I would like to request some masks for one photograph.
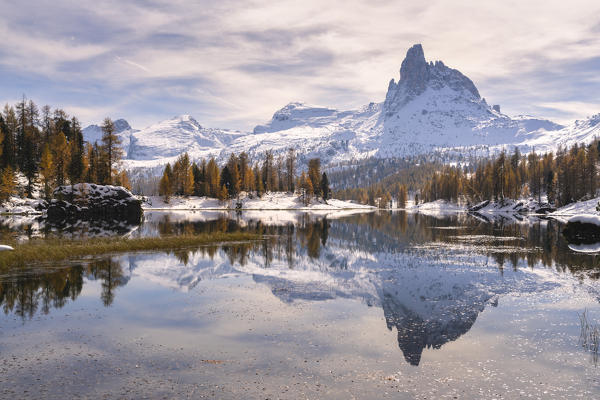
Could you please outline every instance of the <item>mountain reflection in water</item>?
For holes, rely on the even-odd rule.
[[[143,236],[246,231],[265,235],[266,241],[205,246],[192,250],[130,254],[96,259],[89,262],[5,272],[0,277],[0,304],[6,314],[14,314],[26,321],[38,313],[47,314],[53,308],[60,308],[70,301],[76,302],[86,282],[100,281],[102,303],[109,307],[131,279],[143,279],[177,291],[190,291],[201,281],[242,274],[251,276],[255,282],[269,287],[274,296],[289,304],[299,301],[321,301],[338,298],[358,299],[368,306],[382,307],[388,330],[396,329],[398,345],[408,363],[419,365],[424,348],[436,349],[468,332],[487,305],[495,305],[504,294],[542,292],[556,287],[558,283],[534,271],[542,266],[597,279],[597,256],[571,252],[560,233],[560,226],[556,221],[488,222],[466,215],[458,215],[441,218],[401,212],[359,214],[334,219],[302,213],[278,214],[264,217],[215,212],[186,214],[168,213],[148,213],[143,224],[129,234]]]

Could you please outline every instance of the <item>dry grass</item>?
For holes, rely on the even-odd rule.
[[[592,356],[592,360],[595,365],[597,365],[600,346],[600,327],[596,324],[589,321],[587,314],[587,309],[582,314],[578,314],[580,319],[580,342],[583,348],[591,352]]]
[[[0,268],[8,268],[48,262],[75,259],[105,254],[157,250],[166,251],[197,247],[204,245],[226,242],[256,240],[261,239],[260,235],[245,233],[215,233],[209,234],[170,236],[138,238],[125,238],[119,237],[82,240],[52,239],[33,239],[22,244],[8,243],[14,247],[14,251],[8,251],[0,252]]]

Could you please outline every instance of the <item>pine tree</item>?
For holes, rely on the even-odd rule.
[[[13,169],[9,166],[4,168],[0,177],[0,201],[4,202],[8,200],[11,196],[15,194],[16,182],[16,178]]]
[[[168,203],[173,193],[172,188],[171,179],[172,173],[171,168],[169,163],[168,163],[159,182],[159,195],[164,197],[165,202]]]
[[[83,135],[79,121],[75,118],[71,118],[71,122],[72,136],[69,145],[69,151],[70,157],[68,170],[68,174],[71,185],[72,184],[81,182],[84,174],[84,150]]]
[[[254,168],[255,186],[256,193],[259,198],[263,195],[264,191],[264,188],[262,176],[258,163],[256,163]]]
[[[69,149],[65,135],[61,132],[54,135],[51,140],[50,149],[54,163],[54,177],[56,186],[61,186],[65,184],[65,180],[67,176],[67,171],[69,156]]]
[[[241,183],[240,190],[245,191],[250,191],[250,186],[254,186],[254,182],[249,180],[251,170],[250,161],[248,156],[246,152],[242,152],[239,156],[239,161],[238,159],[239,167],[239,172]]]
[[[288,151],[286,161],[286,181],[287,185],[286,190],[291,193],[293,193],[295,189],[294,187],[294,183],[296,172],[296,156],[294,148],[289,148]]]
[[[311,186],[313,187],[314,193],[317,197],[321,196],[321,189],[320,180],[321,176],[320,167],[320,158],[314,158],[309,160],[308,167],[308,178],[311,182]]]
[[[207,165],[207,171],[208,191],[207,195],[210,197],[216,198],[221,190],[220,183],[220,172],[216,161],[213,156],[209,161]]]
[[[398,200],[397,208],[405,208],[406,206],[407,199],[408,195],[407,194],[407,190],[405,185],[401,185],[399,189],[398,196],[397,198]]]
[[[48,144],[46,144],[43,149],[40,164],[40,171],[42,179],[44,194],[45,199],[50,199],[52,194],[52,185],[54,178],[54,165],[51,152]]]
[[[115,127],[113,121],[109,118],[105,118],[102,127],[103,134],[102,139],[104,152],[106,156],[105,164],[107,178],[105,183],[112,183],[113,172],[117,164],[122,158],[121,140],[115,133]]]
[[[121,186],[129,190],[131,190],[131,183],[128,175],[126,171],[124,170],[118,172],[115,176],[114,181],[116,186]]]
[[[321,178],[320,186],[321,184],[321,191],[322,197],[325,202],[329,199],[330,191],[329,183],[327,175],[324,171]]]
[[[194,180],[193,169],[191,165],[188,168],[184,178],[183,187],[183,193],[185,196],[189,196],[193,194],[194,190]]]
[[[9,166],[14,170],[16,167],[16,158],[15,137],[18,125],[14,108],[6,104],[4,108],[4,121],[5,125],[4,140],[2,144],[3,149],[2,154],[2,168]]]

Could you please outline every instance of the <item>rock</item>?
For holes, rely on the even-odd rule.
[[[47,205],[47,218],[51,221],[74,220],[113,220],[122,221],[132,224],[139,224],[142,217],[141,201],[125,188],[118,186],[79,183],[81,184],[61,186],[54,191],[54,199]]]
[[[600,217],[596,215],[580,214],[582,215],[576,215],[570,218],[562,232],[569,243],[578,244],[590,244],[600,242]]]
[[[384,105],[385,115],[389,117],[394,114],[411,100],[425,92],[429,88],[439,91],[446,87],[456,91],[458,96],[465,96],[474,101],[478,101],[481,99],[478,91],[473,82],[459,71],[448,67],[442,61],[428,62],[425,59],[423,49],[420,44],[414,44],[407,52],[406,56],[401,65],[400,72],[400,79],[397,84],[392,78],[389,84]]]
[[[474,212],[478,211],[487,206],[490,202],[489,200],[485,200],[469,208],[468,211],[473,212]]]

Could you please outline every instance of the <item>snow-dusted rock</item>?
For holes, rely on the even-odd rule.
[[[142,216],[141,201],[125,188],[117,186],[80,183],[73,185],[67,185],[59,187],[54,191],[54,199],[49,202],[47,212],[47,219],[55,221],[80,220],[87,220],[96,219],[125,221],[129,223],[139,223]]]
[[[569,242],[575,244],[590,244],[600,242],[600,216],[593,214],[578,214],[568,219],[567,223],[563,231],[563,233]]]

